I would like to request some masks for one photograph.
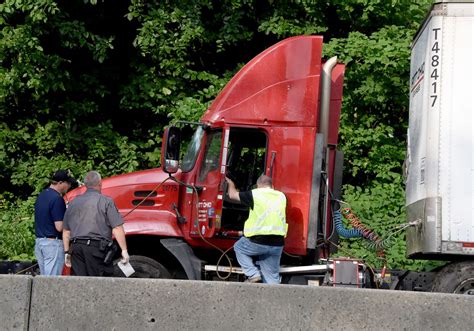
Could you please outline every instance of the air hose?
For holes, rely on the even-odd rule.
[[[343,224],[342,219],[342,215],[340,211],[336,210],[333,214],[333,219],[336,230],[339,236],[346,238],[356,238],[363,237],[363,233],[358,229],[352,228],[354,229],[346,229]]]

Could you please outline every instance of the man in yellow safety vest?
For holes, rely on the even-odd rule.
[[[241,266],[244,273],[247,277],[247,282],[262,282],[272,284],[276,284],[280,283],[279,271],[280,267],[280,260],[282,253],[288,226],[286,222],[286,196],[281,192],[273,189],[272,179],[265,175],[261,175],[257,181],[257,188],[250,191],[238,192],[232,180],[226,178],[228,185],[228,195],[233,200],[239,201],[244,205],[250,207],[249,216],[244,225],[244,236],[239,239],[234,245],[234,249],[238,261]],[[254,258],[257,262],[258,266],[254,263]]]

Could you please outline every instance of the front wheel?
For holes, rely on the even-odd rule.
[[[130,258],[130,263],[136,272],[129,277],[132,278],[165,278],[169,279],[171,276],[167,269],[163,265],[151,258],[143,256],[136,255],[132,255]],[[114,277],[125,277],[123,273],[116,263],[114,266]]]
[[[474,261],[465,261],[461,262],[453,263],[442,268],[437,274],[433,282],[432,292],[438,292],[460,294],[474,295]]]

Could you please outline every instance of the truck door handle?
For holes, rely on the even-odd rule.
[[[271,156],[270,169],[269,177],[272,178],[273,178],[273,174],[274,162],[276,157],[276,153],[277,152],[273,151]]]

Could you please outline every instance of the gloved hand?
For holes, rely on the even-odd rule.
[[[72,264],[71,263],[71,254],[67,253],[65,253],[65,263],[66,267],[71,268]]]
[[[127,250],[122,250],[121,252],[122,258],[120,262],[123,264],[125,264],[129,262],[130,258]]]

